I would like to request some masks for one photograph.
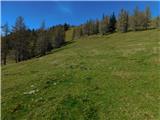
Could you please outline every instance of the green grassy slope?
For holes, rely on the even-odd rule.
[[[82,38],[74,42],[55,51],[50,54],[40,58],[37,58],[16,64],[12,64],[2,67],[2,120],[78,120],[155,120],[159,120],[160,116],[159,112],[160,108],[160,84],[159,80],[160,60],[158,56],[158,51],[160,43],[159,36],[160,31],[156,30],[148,30],[150,31],[130,32],[124,34],[120,33],[116,33],[105,36],[96,35]]]

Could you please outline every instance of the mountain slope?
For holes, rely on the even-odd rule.
[[[160,31],[156,30],[148,30],[150,31],[130,32],[124,34],[120,33],[116,33],[104,36],[99,35],[95,35],[87,37],[84,37],[68,45],[54,51],[46,56],[26,61],[16,64],[12,64],[2,67],[2,120],[21,120],[25,119],[34,120],[45,120],[49,119],[58,120],[70,120],[74,119],[79,120],[89,120],[87,119],[96,120],[100,119],[103,120],[149,120],[153,119],[156,120],[160,119],[159,112],[159,99],[160,92],[159,79],[160,61],[158,55],[158,49],[160,44],[159,35]]]

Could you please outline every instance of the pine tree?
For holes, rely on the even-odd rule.
[[[64,29],[66,32],[69,28],[70,27],[69,24],[65,23],[64,24]]]

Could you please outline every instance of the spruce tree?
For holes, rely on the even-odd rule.
[[[115,31],[116,29],[116,21],[117,23],[116,18],[114,14],[114,13],[110,16],[109,23],[109,32],[111,32],[111,33]]]

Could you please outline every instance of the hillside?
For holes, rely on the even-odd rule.
[[[2,120],[71,120],[148,120],[156,120],[160,119],[159,113],[160,89],[159,79],[160,61],[158,53],[160,42],[160,31],[156,30],[147,30],[149,31],[129,32],[124,34],[120,33],[116,33],[103,36],[99,35],[95,35],[87,37],[83,37],[63,47],[52,52],[46,56],[18,63],[11,64],[2,67]]]

